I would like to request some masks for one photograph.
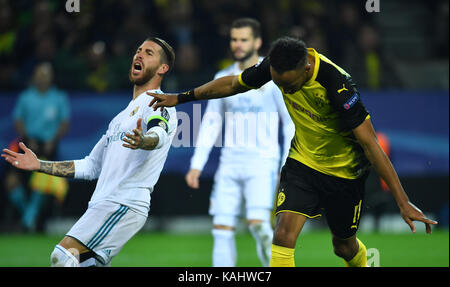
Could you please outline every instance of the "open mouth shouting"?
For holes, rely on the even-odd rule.
[[[135,76],[139,75],[143,70],[143,66],[142,62],[138,61],[136,61],[133,63],[132,70],[132,74]]]

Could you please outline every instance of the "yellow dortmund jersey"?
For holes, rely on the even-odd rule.
[[[333,176],[350,179],[358,178],[368,169],[369,163],[361,147],[354,136],[352,130],[358,126],[366,119],[370,117],[362,103],[358,92],[349,74],[324,56],[309,48],[307,53],[315,58],[314,72],[312,78],[305,83],[300,90],[292,94],[287,93],[280,87],[289,113],[296,127],[296,132],[291,144],[289,156],[294,159],[322,173]],[[269,59],[265,58],[263,62],[247,69],[238,77],[241,84],[250,88],[258,88],[271,79]]]

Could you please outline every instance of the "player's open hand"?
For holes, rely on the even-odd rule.
[[[151,107],[156,111],[159,107],[161,110],[162,111],[164,107],[172,107],[177,105],[178,103],[178,96],[175,94],[160,94],[148,92],[147,91],[147,95],[149,95],[153,97],[153,98],[149,105]]]
[[[30,149],[26,147],[26,146],[22,141],[19,144],[20,149],[25,153],[17,153],[8,149],[3,149],[4,154],[1,154],[1,157],[5,158],[5,160],[15,167],[20,169],[27,170],[38,170],[40,167],[40,163],[37,157],[34,152]]]
[[[416,228],[413,222],[414,221],[420,221],[424,223],[425,223],[426,229],[426,233],[430,234],[432,233],[431,226],[431,225],[435,225],[439,222],[426,218],[422,211],[410,202],[408,202],[406,206],[402,208],[401,209],[401,215],[406,223],[410,226],[412,232],[414,233],[416,232]]]
[[[124,143],[123,146],[132,149],[137,149],[141,148],[144,139],[141,125],[142,121],[142,117],[137,120],[137,126],[136,128],[132,130],[133,134],[127,133],[126,133],[124,138],[123,139]]]

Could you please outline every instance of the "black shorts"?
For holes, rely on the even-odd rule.
[[[291,212],[303,215],[309,218],[316,218],[322,215],[323,210],[329,227],[334,235],[340,238],[348,238],[354,235],[358,229],[362,206],[365,188],[366,174],[357,179],[352,180],[340,178],[324,174],[313,169],[289,157],[282,169],[276,204],[276,214],[283,212]]]

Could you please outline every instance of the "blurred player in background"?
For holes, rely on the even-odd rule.
[[[47,62],[37,65],[33,73],[32,80],[32,86],[27,89],[20,94],[13,112],[14,126],[18,135],[18,140],[11,145],[16,146],[19,141],[22,141],[33,150],[34,150],[37,156],[47,160],[55,160],[57,155],[59,140],[67,133],[69,126],[70,108],[67,94],[53,86],[53,69],[50,63]],[[37,221],[43,208],[46,204],[48,198],[46,194],[62,188],[67,190],[67,183],[62,179],[55,180],[48,176],[38,179],[45,183],[50,182],[55,184],[48,184],[56,188],[47,191],[45,188],[40,188],[39,184],[32,184],[29,196],[27,194],[28,182],[34,183],[36,176],[28,172],[19,171],[9,168],[6,176],[5,183],[9,198],[11,202],[20,213],[22,226],[27,231],[32,231],[43,228],[43,222],[37,226]]]
[[[246,217],[250,231],[256,242],[258,256],[263,266],[269,265],[273,232],[270,220],[279,170],[284,164],[295,129],[284,104],[280,90],[270,81],[259,89],[246,92],[230,98],[209,101],[200,129],[194,154],[191,160],[191,167],[185,178],[188,186],[195,189],[199,188],[199,178],[213,146],[222,130],[222,119],[225,118],[225,141],[221,153],[219,167],[214,179],[214,185],[211,195],[209,212],[213,217],[213,266],[235,266],[236,262],[235,228],[241,214],[242,205],[245,204]],[[263,60],[257,53],[262,45],[260,23],[252,18],[240,18],[232,23],[230,33],[230,47],[235,63],[215,75],[215,79],[230,75],[238,75],[244,70]],[[283,124],[284,152],[280,165],[280,151],[278,147],[278,127],[280,116]],[[234,131],[238,125],[243,126],[243,134],[246,140],[236,143],[239,139],[233,139]],[[256,122],[261,113],[266,116],[266,122]],[[276,118],[270,118],[270,113],[276,113]],[[256,119],[252,127],[249,118]],[[228,115],[242,115],[242,118]]]
[[[296,132],[292,142],[290,152],[282,171],[277,199],[277,218],[272,247],[271,266],[295,266],[294,256],[296,241],[307,219],[321,216],[323,208],[332,236],[332,242],[335,254],[344,259],[346,266],[355,267],[365,267],[367,263],[366,248],[356,235],[360,220],[364,196],[364,187],[370,163],[387,184],[398,205],[402,217],[414,233],[417,229],[412,221],[420,221],[425,223],[427,233],[432,233],[431,225],[438,222],[426,218],[422,212],[410,202],[389,159],[380,147],[368,113],[363,104],[350,75],[323,55],[311,48],[307,48],[303,41],[284,36],[273,43],[268,56],[259,64],[245,70],[238,76],[227,76],[212,81],[190,91],[176,95],[163,95],[151,94],[155,97],[150,103],[155,109],[195,100],[219,98],[241,93],[250,89],[258,88],[272,80],[281,90],[289,113],[296,127]]]
[[[51,266],[109,266],[112,259],[121,249],[128,240],[141,229],[145,222],[150,208],[150,196],[162,170],[177,126],[176,112],[174,107],[155,112],[148,105],[149,98],[144,92],[149,91],[161,93],[160,86],[164,77],[173,66],[175,57],[173,49],[165,41],[158,38],[149,38],[143,42],[134,55],[128,79],[134,84],[133,96],[128,106],[111,121],[106,132],[101,138],[88,156],[81,160],[65,161],[43,161],[38,159],[31,149],[27,148],[24,143],[19,144],[24,153],[18,153],[5,149],[2,155],[8,162],[19,169],[32,170],[63,177],[80,178],[89,180],[98,179],[97,184],[86,211],[54,249],[51,255]]]

